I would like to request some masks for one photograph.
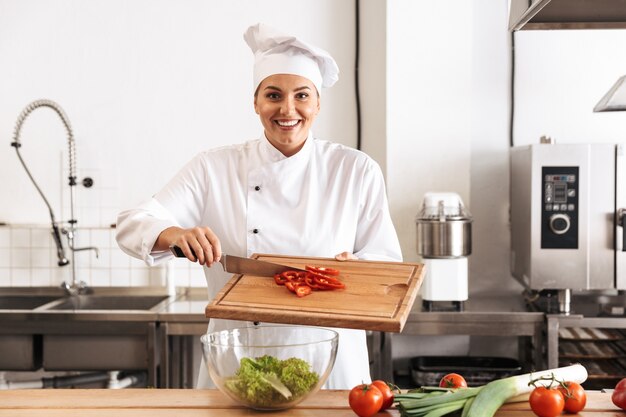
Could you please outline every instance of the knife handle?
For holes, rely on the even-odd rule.
[[[186,257],[183,252],[181,248],[178,246],[173,244],[169,247],[171,252],[177,257]],[[190,247],[191,253],[192,251],[193,256],[195,256],[195,252]]]
[[[180,247],[174,244],[170,246],[170,250],[174,255],[175,256],[180,258],[184,258],[186,257]],[[221,258],[219,262],[226,271],[225,258],[227,257],[223,253]],[[190,250],[193,256],[197,258],[196,254],[192,248],[190,248]]]

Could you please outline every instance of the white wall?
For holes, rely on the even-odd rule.
[[[77,253],[78,276],[90,285],[155,285],[162,275],[122,255],[114,242],[93,237],[113,234],[104,229],[115,223],[119,209],[135,205],[155,193],[198,151],[257,138],[263,131],[253,108],[252,55],[242,36],[247,27],[260,21],[297,35],[331,52],[341,69],[339,83],[322,95],[322,111],[313,130],[318,137],[354,146],[356,142],[354,94],[354,2],[350,0],[251,0],[215,1],[193,0],[93,0],[0,0],[0,142],[6,146],[0,147],[0,222],[15,226],[0,233],[0,286],[56,285],[69,278],[69,268],[57,268],[53,244],[45,230],[49,222],[48,211],[10,147],[15,121],[26,105],[36,99],[54,99],[65,111],[73,127],[77,150],[78,180],[90,175],[96,183],[92,188],[77,187],[76,212],[79,227],[78,240],[83,246],[103,242],[98,260],[89,252]],[[52,206],[58,220],[70,219],[66,133],[56,114],[45,107],[34,111],[24,123],[21,135],[21,153]],[[178,285],[204,285],[201,270],[174,260]]]
[[[252,105],[252,54],[241,36],[248,26],[260,21],[300,36],[328,50],[337,60],[342,71],[340,81],[322,96],[323,109],[315,127],[316,136],[351,145],[355,143],[353,84],[354,29],[353,1],[265,0],[206,1],[200,0],[106,0],[86,1],[64,0],[0,0],[0,98],[0,136],[6,145],[0,152],[0,177],[13,179],[3,183],[0,193],[4,200],[13,203],[0,205],[0,221],[11,223],[47,223],[47,211],[20,166],[9,144],[17,115],[33,99],[48,98],[57,101],[67,113],[73,126],[78,150],[78,167],[82,174],[93,174],[96,186],[91,190],[80,189],[79,198],[85,199],[102,192],[102,202],[116,208],[99,217],[84,212],[77,215],[83,225],[110,225],[117,209],[135,204],[153,194],[188,160],[200,150],[256,138],[262,131]],[[65,151],[65,133],[53,112],[41,108],[27,120],[22,131],[23,154],[60,217],[68,218],[67,209],[61,215],[61,175],[60,154]]]
[[[593,108],[619,77],[626,74],[626,30],[617,30],[537,31],[525,31],[516,33],[517,56],[515,138],[515,145],[538,143],[540,135],[552,136],[559,143],[609,143],[626,142],[626,112],[593,113]]]

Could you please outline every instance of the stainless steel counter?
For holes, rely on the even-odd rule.
[[[44,337],[43,344],[56,348],[44,351],[43,366],[66,367],[82,353],[86,352],[85,361],[94,359],[94,350],[106,347],[105,357],[110,356],[111,361],[130,356],[128,367],[141,365],[148,369],[150,385],[161,387],[190,387],[193,375],[197,370],[192,361],[193,349],[198,337],[206,332],[208,320],[203,314],[208,301],[208,296],[205,288],[178,288],[176,295],[168,296],[162,287],[96,288],[93,295],[105,297],[164,297],[156,304],[147,310],[125,309],[120,305],[114,310],[84,308],[59,310],[53,308],[63,302],[63,292],[57,288],[33,289],[0,289],[0,296],[27,294],[60,298],[29,310],[0,308],[0,334],[3,340],[35,343],[31,336]],[[520,352],[531,356],[528,360],[537,370],[543,366],[542,346],[543,342],[544,314],[540,312],[527,312],[521,295],[484,294],[469,297],[462,312],[445,311],[421,312],[422,301],[418,298],[402,333],[412,335],[469,335],[512,336],[520,338]],[[370,333],[374,354],[379,356],[380,371],[391,369],[391,334]],[[88,367],[86,362],[80,366]]]

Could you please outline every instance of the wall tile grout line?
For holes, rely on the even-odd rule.
[[[0,274],[9,274],[0,278],[2,283],[11,287],[46,286],[59,286],[62,281],[71,279],[70,265],[63,267],[58,267],[56,249],[52,235],[48,232],[48,227],[43,225],[13,225],[0,227],[0,231],[6,230],[1,246],[6,252],[6,258],[0,270]],[[85,280],[89,286],[166,286],[167,267],[165,263],[155,267],[149,267],[142,262],[131,258],[122,252],[115,240],[115,230],[108,227],[84,227],[77,229],[77,246],[96,246],[101,252],[102,261],[97,260],[93,251],[79,252],[75,254],[77,266],[77,278]],[[205,286],[202,272],[195,264],[187,263],[175,263],[170,270],[178,286]],[[62,237],[67,258],[71,258],[64,234]]]

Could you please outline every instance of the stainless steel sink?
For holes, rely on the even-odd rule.
[[[168,295],[131,295],[127,296],[121,295],[80,295],[64,298],[62,302],[50,306],[47,310],[150,310],[166,299],[168,299]]]
[[[0,287],[0,371],[31,371],[42,369],[52,371],[97,370],[125,370],[150,369],[152,383],[156,385],[156,327],[157,313],[177,298],[168,296],[164,287],[91,287],[85,295],[70,296],[58,287]]]
[[[4,295],[0,297],[0,310],[31,310],[44,305],[60,298],[58,296],[28,295]]]

